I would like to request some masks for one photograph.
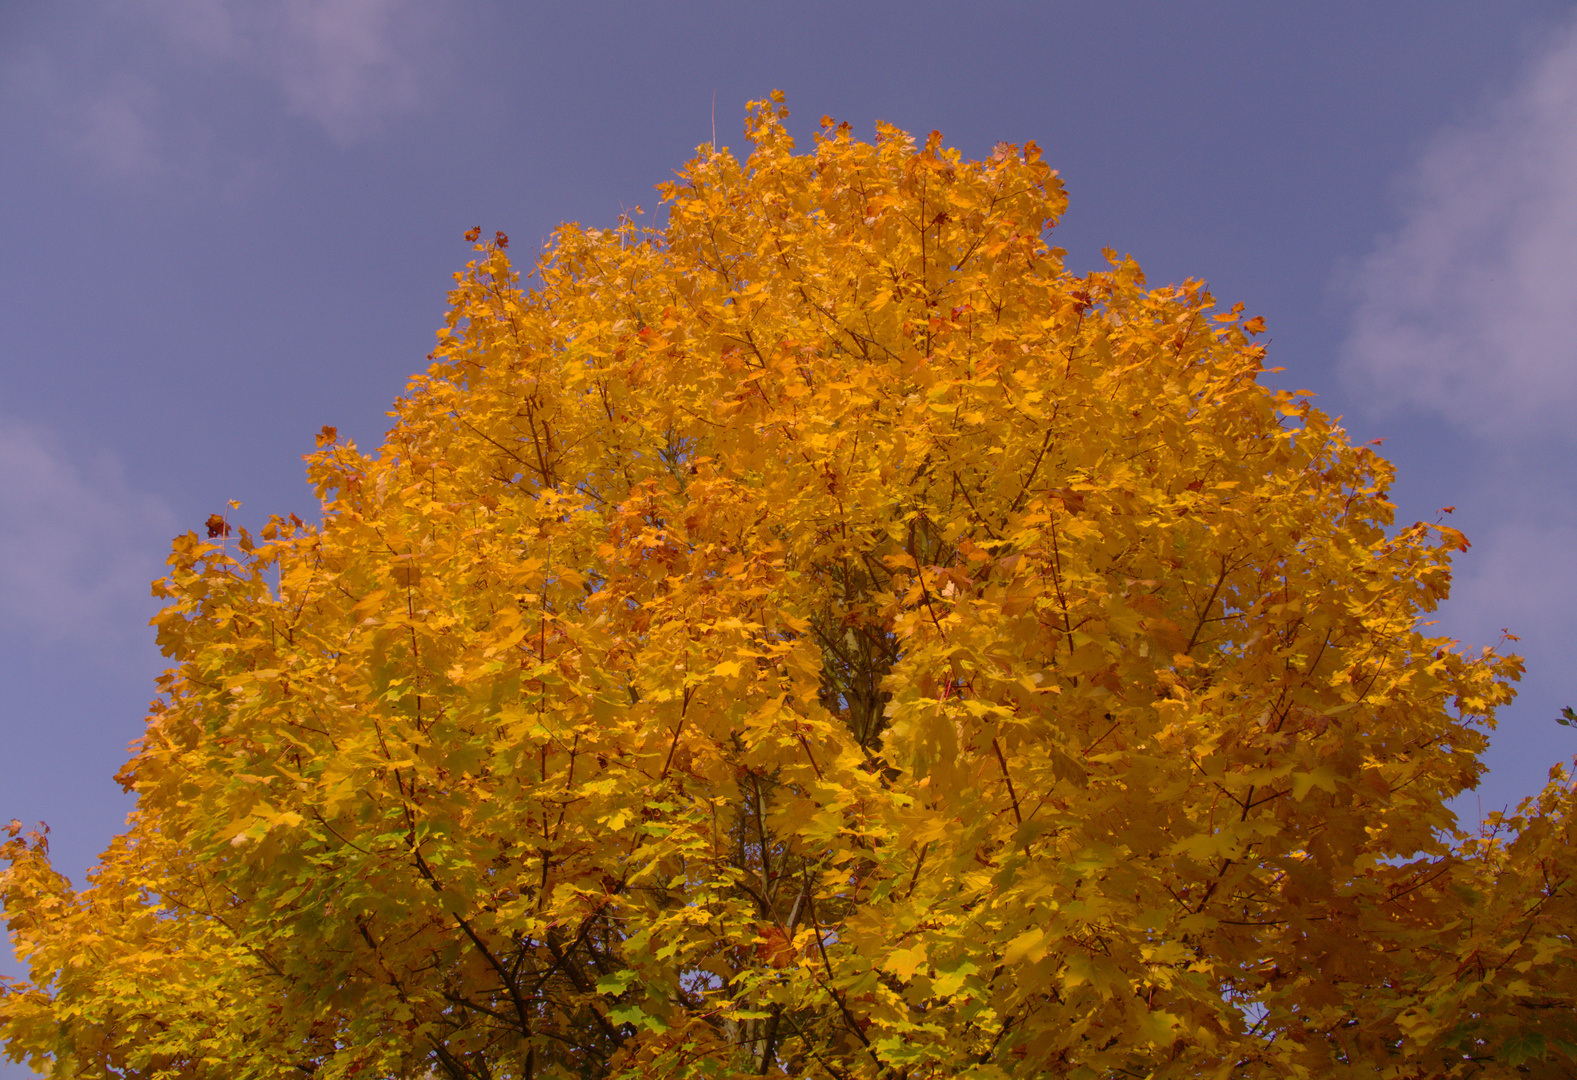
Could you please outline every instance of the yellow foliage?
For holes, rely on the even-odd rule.
[[[157,629],[173,665],[124,780],[139,811],[88,890],[72,894],[34,845],[12,839],[3,898],[33,978],[0,996],[7,1050],[70,1075],[208,1076],[719,1077],[769,1072],[828,1077],[1398,1077],[1565,1075],[1574,1059],[1570,785],[1562,778],[1496,836],[1461,837],[1445,802],[1478,780],[1486,728],[1520,670],[1515,657],[1461,655],[1422,620],[1446,596],[1456,533],[1420,525],[1392,532],[1391,467],[1296,394],[1263,387],[1262,321],[1218,310],[1200,282],[1150,290],[1131,259],[1073,278],[1042,238],[1067,201],[1036,146],[1001,146],[984,162],[886,126],[869,145],[827,120],[812,153],[795,155],[777,98],[751,107],[747,160],[707,147],[664,192],[666,229],[563,227],[524,290],[500,235],[456,279],[448,322],[383,446],[370,457],[326,428],[308,462],[323,521],[176,540]]]

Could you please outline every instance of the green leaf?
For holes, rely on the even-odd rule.
[[[662,1033],[668,1029],[668,1025],[659,1018],[649,1015],[636,1005],[630,1005],[609,1010],[608,1017],[617,1024],[629,1024],[641,1029]]]
[[[1544,1035],[1534,1032],[1520,1034],[1509,1039],[1501,1045],[1496,1055],[1496,1059],[1515,1067],[1531,1059],[1544,1059],[1547,1053]]]
[[[605,975],[598,979],[596,987],[599,993],[616,996],[622,993],[637,977],[636,972],[627,969]]]

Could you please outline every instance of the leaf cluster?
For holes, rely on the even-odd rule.
[[[1565,1075],[1573,1060],[1572,784],[1559,772],[1538,801],[1468,837],[1445,804],[1478,781],[1487,728],[1521,669],[1515,656],[1468,656],[1427,627],[1464,538],[1449,527],[1392,528],[1391,466],[1296,394],[1264,387],[1263,321],[1218,308],[1201,281],[1152,290],[1131,258],[1076,278],[1044,239],[1067,199],[1036,146],[1001,146],[983,162],[884,125],[869,145],[826,119],[811,154],[795,154],[779,96],[750,108],[748,158],[707,146],[664,191],[666,228],[560,229],[524,287],[500,234],[458,275],[431,368],[412,381],[383,447],[368,455],[326,428],[307,464],[324,516],[176,539],[156,625],[172,665],[123,779],[139,809],[85,891],[50,871],[43,843],[13,834],[0,893],[32,978],[0,995],[0,1030],[10,1054],[81,1076],[816,1077],[1401,1077]]]

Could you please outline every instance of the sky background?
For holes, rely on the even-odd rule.
[[[1155,285],[1201,276],[1221,304],[1266,317],[1275,385],[1306,389],[1360,441],[1384,437],[1400,522],[1435,520],[1444,505],[1471,540],[1440,623],[1470,647],[1516,633],[1529,670],[1492,743],[1488,780],[1459,806],[1471,817],[1537,790],[1551,764],[1577,753],[1577,734],[1551,719],[1576,698],[1577,566],[1577,14],[1571,4],[1528,0],[1289,4],[1036,2],[548,4],[442,0],[150,0],[138,3],[0,0],[0,794],[0,820],[49,821],[57,865],[78,883],[132,805],[112,780],[140,726],[161,662],[146,624],[168,541],[238,499],[242,524],[315,510],[300,458],[326,423],[368,448],[380,442],[389,405],[430,352],[469,227],[506,231],[526,254],[565,219],[607,227],[628,207],[659,208],[654,190],[713,136],[739,150],[745,102],[784,89],[802,148],[825,112],[870,138],[879,119],[985,157],[995,142],[1035,140],[1066,181],[1072,207],[1052,237],[1076,272],[1098,268],[1103,245],[1135,255]]]

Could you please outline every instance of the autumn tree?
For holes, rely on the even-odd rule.
[[[0,1029],[11,1057],[89,1077],[883,1077],[1557,1077],[1577,1062],[1573,792],[1564,772],[1518,813],[1460,833],[1446,801],[1477,783],[1487,728],[1519,670],[1515,657],[1465,654],[1427,628],[1464,538],[1444,526],[1392,527],[1389,463],[1349,439],[1303,395],[1266,387],[1261,321],[1217,308],[1200,281],[1151,290],[1131,259],[1077,278],[1044,239],[1067,200],[1036,146],[1000,146],[983,162],[883,125],[873,145],[826,119],[812,153],[795,155],[778,94],[749,111],[747,160],[708,146],[664,192],[666,228],[562,229],[523,284],[499,235],[459,275],[431,368],[413,380],[383,447],[370,456],[326,428],[308,462],[323,518],[176,539],[156,626],[171,665],[123,780],[137,811],[81,892],[50,870],[43,840],[11,829],[5,913],[32,976],[0,996]]]

